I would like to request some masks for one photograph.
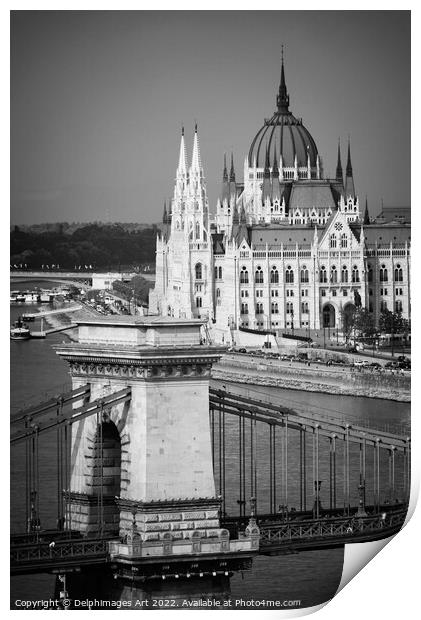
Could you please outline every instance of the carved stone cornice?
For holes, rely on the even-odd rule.
[[[181,378],[185,380],[189,378],[210,377],[212,364],[208,358],[195,358],[148,360],[133,360],[109,359],[78,356],[72,359],[68,359],[71,376],[79,376],[131,379],[164,380]]]

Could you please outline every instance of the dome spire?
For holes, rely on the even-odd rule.
[[[284,47],[282,44],[281,49],[281,76],[279,89],[277,97],[277,102],[278,112],[285,114],[289,113],[289,96],[287,90],[285,81],[284,62]]]

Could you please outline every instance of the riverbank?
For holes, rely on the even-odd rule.
[[[411,380],[410,375],[402,375],[383,374],[355,369],[336,367],[325,368],[318,364],[310,366],[294,366],[276,361],[245,359],[238,359],[234,356],[225,356],[212,368],[212,378],[219,380],[255,385],[276,387],[294,390],[325,393],[336,395],[344,395],[391,400],[402,402],[411,402]]]

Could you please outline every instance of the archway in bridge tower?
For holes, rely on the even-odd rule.
[[[353,323],[353,319],[356,309],[355,305],[353,303],[349,303],[344,307],[343,314],[343,330],[344,332],[348,332]]]
[[[95,435],[93,459],[92,486],[92,494],[96,499],[96,519],[99,529],[105,533],[119,533],[119,508],[115,498],[120,496],[121,472],[121,440],[116,425],[111,421],[104,421],[98,427]]]
[[[330,304],[326,304],[323,309],[323,327],[335,327],[335,308]]]

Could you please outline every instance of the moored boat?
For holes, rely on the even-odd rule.
[[[20,316],[19,318],[10,329],[10,338],[13,340],[25,340],[30,339],[31,336],[29,328],[25,325]]]

